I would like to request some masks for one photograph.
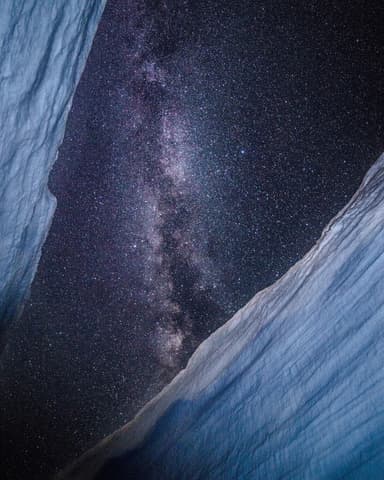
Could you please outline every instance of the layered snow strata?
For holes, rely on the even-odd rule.
[[[344,210],[331,222],[314,248],[276,283],[258,294],[227,323],[208,338],[197,350],[184,370],[128,424],[87,453],[65,472],[59,475],[60,479],[104,480],[125,479],[187,480],[232,479],[356,479],[381,478],[384,465],[384,154],[368,173],[361,187]]]
[[[55,200],[47,188],[48,176],[63,137],[65,125],[72,98],[88,54],[106,0],[45,0],[3,0],[1,4],[0,27],[0,238],[0,352],[5,340],[5,332],[10,322],[18,316],[36,270],[42,246],[46,237],[55,207]]]

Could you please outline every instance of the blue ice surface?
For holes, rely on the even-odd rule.
[[[361,187],[348,204],[325,229],[321,238],[309,253],[272,286],[259,293],[228,322],[201,344],[183,371],[128,424],[87,453],[60,475],[60,479],[104,480],[143,479],[153,480],[286,479],[384,479],[384,158],[384,154],[369,171]]]
[[[67,117],[74,92],[84,66],[106,0],[79,1],[75,0],[27,0],[2,0],[0,19],[0,185],[0,353],[4,346],[8,327],[20,314],[38,265],[42,247],[50,226],[56,203],[47,186],[49,173],[57,155],[58,149],[63,137]]]

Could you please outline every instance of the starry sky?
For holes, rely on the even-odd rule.
[[[384,5],[380,2],[293,0],[262,1],[190,0],[109,0],[76,94],[59,158],[50,176],[50,187],[59,202],[27,307],[20,322],[15,326],[0,365],[0,388],[1,442],[3,479],[44,478],[130,419],[152,397],[185,365],[197,345],[234,313],[259,290],[273,283],[311,248],[330,219],[346,204],[372,163],[384,149],[383,124]]]

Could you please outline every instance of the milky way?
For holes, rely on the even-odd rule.
[[[220,274],[219,270],[210,259],[205,247],[208,242],[208,225],[204,225],[204,218],[201,201],[202,190],[201,179],[196,171],[198,150],[193,139],[194,127],[188,117],[188,112],[175,86],[176,82],[168,68],[173,61],[174,49],[180,49],[183,42],[175,38],[170,43],[169,30],[175,20],[167,10],[169,6],[164,1],[153,11],[140,5],[131,4],[132,12],[127,30],[134,41],[124,51],[122,59],[127,73],[125,82],[118,90],[119,99],[116,114],[120,124],[119,136],[116,140],[119,144],[119,155],[130,164],[135,194],[135,223],[130,244],[135,264],[141,274],[134,297],[146,305],[141,314],[145,318],[140,320],[153,330],[149,340],[162,366],[173,371],[179,369],[186,357],[201,341],[201,328],[202,306],[207,311],[226,316],[212,292]],[[126,150],[121,149],[122,140],[127,146]]]
[[[49,183],[58,200],[58,207],[32,289],[32,295],[19,325],[15,325],[2,361],[0,383],[1,439],[3,478],[44,478],[127,421],[185,365],[194,348],[259,290],[271,284],[307,252],[321,234],[321,230],[354,193],[367,169],[384,149],[383,88],[382,84],[384,3],[375,1],[368,7],[354,0],[344,6],[339,2],[226,0],[109,0],[74,100],[65,137]]]

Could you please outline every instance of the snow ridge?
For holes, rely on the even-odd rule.
[[[95,32],[105,4],[106,0],[94,0],[83,2],[76,0],[51,0],[44,2],[33,0],[26,2],[18,0],[4,0],[1,4],[0,27],[0,112],[1,117],[0,142],[0,353],[5,344],[5,334],[9,324],[19,316],[38,265],[42,247],[49,229],[56,203],[47,186],[49,172],[56,158],[59,146],[62,141],[67,117],[74,92],[87,58]]]
[[[384,320],[384,154],[368,173],[359,189],[348,204],[329,224],[312,250],[272,286],[260,292],[230,320],[200,345],[183,371],[156,397],[141,410],[134,420],[106,439],[59,475],[57,479],[108,480],[132,478],[164,480],[231,479],[300,479],[379,478],[384,470],[384,336],[383,332]]]

